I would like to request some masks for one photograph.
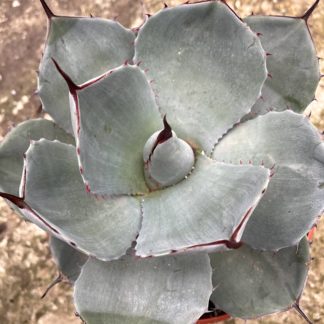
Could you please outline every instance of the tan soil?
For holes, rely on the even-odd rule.
[[[9,209],[4,201],[0,201],[0,324],[24,324],[81,323],[74,315],[74,309],[71,298],[72,290],[68,284],[63,284],[54,288],[44,300],[39,299],[43,291],[56,274],[55,266],[48,252],[47,235],[33,225],[24,222]],[[0,137],[5,135],[12,126],[26,119],[42,115],[38,98],[33,93],[37,87],[36,74],[46,31],[46,20],[38,0],[0,0]],[[54,11],[61,14],[80,15],[90,15],[111,18],[118,16],[118,20],[126,26],[138,25],[143,9],[152,13],[163,6],[162,1],[146,0],[142,6],[140,1],[114,0],[53,0],[48,2]],[[301,306],[315,323],[324,323],[324,222],[318,228],[312,248],[313,261],[310,267],[309,279],[301,301]],[[257,14],[261,13],[274,14],[299,15],[311,5],[312,0],[277,0],[271,1],[245,0],[227,1],[243,17],[253,12]],[[308,23],[320,57],[324,57],[324,5],[323,0]],[[323,79],[316,94],[317,100],[310,105],[312,111],[312,120],[320,129],[324,131],[324,84]],[[302,323],[301,318],[292,311],[281,315],[272,315],[250,323]],[[170,5],[178,4],[182,1],[165,1]],[[239,320],[230,320],[226,323],[244,323]],[[323,72],[323,62],[321,66]]]

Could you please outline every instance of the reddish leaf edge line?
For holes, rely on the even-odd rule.
[[[75,127],[75,133],[76,149],[80,173],[82,178],[85,185],[86,191],[90,194],[94,195],[98,199],[102,198],[106,198],[124,195],[137,196],[141,196],[149,192],[149,189],[145,192],[117,193],[109,195],[106,195],[94,192],[84,174],[84,169],[82,165],[81,158],[80,138],[81,122],[81,115],[78,94],[78,92],[83,90],[91,86],[96,84],[102,80],[108,77],[115,72],[116,72],[127,66],[134,69],[138,69],[145,77],[152,92],[153,97],[154,93],[146,76],[146,71],[138,67],[141,63],[140,61],[136,64],[129,64],[128,60],[121,65],[113,69],[109,70],[101,75],[90,80],[78,86],[71,78],[62,68],[56,60],[52,58],[54,64],[58,71],[64,79],[68,87],[74,103],[74,107],[70,107],[71,112],[75,114],[76,118],[73,122]],[[162,134],[160,143],[167,140],[172,132],[170,125],[166,122],[166,116],[164,116],[163,121],[165,128],[165,133]]]
[[[27,160],[26,155],[28,151],[24,154],[24,163],[23,168],[22,177],[19,189],[19,196],[14,195],[3,192],[0,192],[0,197],[1,197],[9,201],[17,207],[26,218],[29,222],[30,221],[35,224],[40,223],[45,227],[50,234],[60,239],[76,249],[89,256],[89,253],[81,248],[73,241],[67,237],[58,229],[52,224],[46,220],[29,205],[25,200],[26,187],[27,171]],[[35,141],[31,141],[31,145],[36,142]]]
[[[267,189],[273,174],[271,169],[267,169],[268,171],[268,178],[264,188],[263,188],[251,207],[248,208],[246,212],[242,216],[240,222],[234,230],[229,239],[224,239],[211,242],[193,245],[177,249],[166,251],[161,251],[161,252],[148,255],[142,255],[137,253],[136,246],[135,249],[135,257],[142,258],[149,258],[164,255],[169,255],[181,253],[189,251],[197,251],[202,250],[206,251],[209,250],[212,252],[217,246],[221,245],[225,245],[229,249],[238,249],[245,243],[241,241],[242,235],[246,225],[252,214],[254,210],[265,193]]]

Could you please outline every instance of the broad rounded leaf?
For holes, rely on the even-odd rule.
[[[176,251],[197,248],[201,249],[208,248],[224,249],[228,246],[235,245],[240,239],[250,215],[268,184],[270,171],[262,167],[246,166],[235,166],[218,163],[202,155],[196,161],[195,169],[189,177],[176,185],[162,190],[153,192],[143,199],[143,219],[141,231],[137,240],[136,251],[137,255],[144,256],[166,254]]]
[[[93,84],[77,92],[75,97],[76,103],[71,105],[71,114],[79,114],[79,118],[74,119],[74,128],[79,154],[79,161],[82,168],[82,176],[92,193],[104,195],[129,194],[148,192],[144,177],[143,149],[146,142],[153,133],[162,127],[162,120],[155,102],[153,93],[143,72],[137,66],[122,66]]]
[[[158,103],[162,112],[167,114],[168,120],[179,137],[203,149],[209,154],[219,138],[225,133],[249,111],[260,95],[260,91],[267,74],[265,66],[265,53],[257,36],[221,1],[213,1],[199,4],[189,4],[163,10],[149,19],[140,30],[135,43],[135,61],[141,61],[144,68],[148,68],[148,76],[154,80],[153,86],[158,96]]]
[[[6,192],[6,193],[18,196],[19,194],[19,187],[23,170],[23,157],[29,146],[31,141],[43,138],[50,140],[57,140],[68,143],[73,143],[74,139],[59,128],[52,122],[47,120],[36,119],[23,122],[8,133],[0,145],[0,191]]]
[[[324,148],[317,130],[313,127],[307,118],[290,111],[283,112],[272,112],[242,124],[232,130],[215,148],[213,156],[218,161],[230,162],[235,164],[251,162],[256,165],[264,164],[267,168],[273,168],[273,175],[266,193],[253,213],[246,227],[242,240],[254,248],[261,249],[274,250],[297,244],[301,239],[311,228],[322,211],[324,202]]]
[[[299,112],[303,111],[314,98],[316,88],[320,79],[320,74],[318,60],[313,42],[306,23],[304,19],[300,19],[288,17],[282,17],[250,16],[244,20],[255,32],[261,33],[260,38],[263,48],[271,55],[267,57],[267,67],[272,77],[266,80],[262,90],[262,96],[252,108],[251,116],[263,114],[271,110],[280,111],[290,109]]]
[[[77,159],[74,147],[60,142],[50,142],[46,140],[41,140],[32,144],[27,152],[26,165],[26,181],[22,194],[24,201],[31,209],[25,208],[31,220],[38,224],[42,222],[44,228],[52,234],[76,247],[80,250],[104,260],[115,259],[125,254],[126,250],[130,247],[139,230],[140,222],[140,202],[135,198],[126,196],[113,198],[106,200],[97,199],[86,192],[79,173]]]
[[[108,70],[120,65],[126,60],[130,60],[133,55],[133,46],[134,36],[132,32],[124,28],[118,22],[102,19],[92,18],[60,17],[54,16],[49,21],[49,26],[48,37],[44,54],[40,65],[39,78],[39,87],[38,91],[45,111],[49,113],[59,125],[72,134],[71,120],[69,109],[69,103],[68,88],[64,80],[55,68],[51,58],[55,58],[74,81],[76,83],[80,84],[103,73]]]
[[[291,307],[297,302],[302,293],[307,277],[309,257],[309,245],[305,237],[298,245],[283,249],[275,253],[273,251],[265,252],[254,250],[245,245],[236,250],[229,251],[221,253],[215,253],[210,255],[211,263],[213,270],[213,283],[214,289],[211,299],[217,307],[234,317],[249,319],[269,314],[286,310]]]
[[[50,249],[55,262],[57,265],[60,271],[69,281],[74,282],[79,277],[82,267],[87,260],[88,256],[72,247],[65,242],[56,238],[53,236],[51,236],[50,241]]]
[[[129,324],[142,324],[165,323],[184,324],[193,323],[207,310],[208,302],[211,292],[211,269],[208,256],[204,254],[169,256],[135,261],[130,259],[115,261],[107,263],[91,259],[86,263],[79,278],[76,282],[74,297],[77,311],[88,324],[108,323]]]

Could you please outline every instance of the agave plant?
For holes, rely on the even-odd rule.
[[[205,313],[219,308],[235,318],[254,318],[294,307],[306,318],[298,305],[306,279],[309,261],[309,246],[306,236],[322,212],[324,199],[324,147],[318,132],[301,113],[312,100],[320,77],[318,60],[306,22],[319,0],[301,17],[254,16],[242,20],[222,1],[206,1],[165,8],[149,18],[137,29],[128,30],[115,21],[96,18],[58,16],[52,12],[45,2],[41,1],[49,20],[48,38],[40,67],[38,92],[44,109],[55,120],[30,120],[19,125],[7,135],[0,147],[0,194],[25,218],[50,233],[52,252],[63,277],[73,283],[75,307],[79,315],[88,323],[194,323]]]

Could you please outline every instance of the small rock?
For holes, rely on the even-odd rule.
[[[21,5],[19,1],[18,0],[14,0],[12,4],[12,7],[15,8],[20,6]]]
[[[7,224],[5,223],[0,223],[0,235],[7,230]]]

